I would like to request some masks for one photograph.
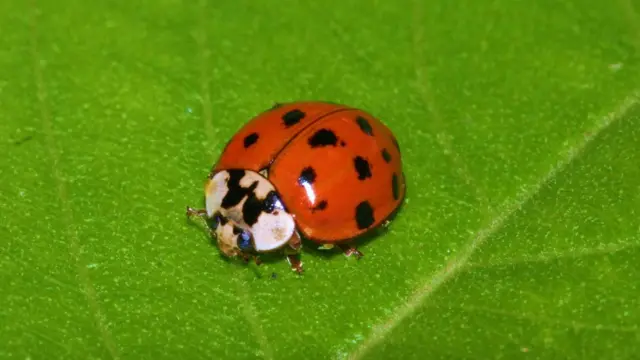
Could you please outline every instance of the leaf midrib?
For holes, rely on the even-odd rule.
[[[570,164],[577,159],[594,139],[615,122],[623,118],[632,109],[640,104],[640,88],[627,96],[613,112],[609,112],[595,123],[590,130],[590,136],[584,138],[576,144],[569,147],[545,175],[533,185],[518,193],[515,197],[504,204],[496,217],[489,221],[488,225],[477,231],[468,244],[452,259],[432,275],[420,286],[414,291],[406,303],[396,308],[387,319],[374,326],[369,336],[347,357],[352,360],[360,359],[384,339],[405,319],[415,312],[425,301],[443,285],[464,270],[468,269],[467,263],[475,251],[481,246],[494,234],[503,227],[506,222],[534,197],[549,183]]]

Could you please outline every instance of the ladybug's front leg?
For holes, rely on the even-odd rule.
[[[302,274],[304,270],[302,265],[302,261],[300,259],[299,254],[287,254],[287,259],[290,265],[292,270],[300,274]]]
[[[243,252],[239,252],[239,256],[242,257],[243,261],[247,264],[252,257],[256,265],[258,265],[258,266],[262,264],[262,262],[257,255],[253,255]]]
[[[295,230],[292,236],[288,243],[285,247],[284,252],[290,265],[292,270],[300,274],[303,273],[303,268],[302,263],[299,256],[301,251],[302,243],[299,234]]]
[[[205,217],[207,216],[207,212],[206,209],[195,209],[187,206],[186,213],[188,217],[195,216]]]

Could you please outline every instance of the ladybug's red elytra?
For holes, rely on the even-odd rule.
[[[251,256],[259,264],[258,254],[280,250],[286,254],[292,269],[300,273],[304,269],[298,255],[302,248],[301,236],[329,249],[336,245],[348,256],[363,256],[353,245],[354,239],[384,224],[396,211],[403,201],[406,188],[399,145],[393,133],[376,118],[364,111],[343,105],[326,102],[307,101],[280,104],[254,117],[237,132],[226,145],[218,161],[212,168],[205,185],[205,209],[198,210],[188,207],[187,214],[201,216],[210,220],[211,230],[221,252],[230,257],[240,256],[247,262]]]

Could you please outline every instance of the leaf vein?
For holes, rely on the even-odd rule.
[[[578,330],[608,331],[615,332],[625,332],[636,333],[639,329],[637,325],[631,326],[622,326],[602,324],[593,324],[577,321],[565,319],[557,319],[549,316],[528,314],[519,314],[513,311],[510,311],[479,306],[451,306],[452,310],[457,308],[469,312],[483,312],[495,314],[516,319],[540,323],[546,323],[565,326]]]
[[[69,203],[65,181],[59,166],[60,161],[49,107],[47,101],[47,93],[44,80],[43,70],[40,63],[40,56],[38,42],[38,9],[35,0],[31,4],[31,49],[34,73],[37,90],[38,103],[46,144],[51,162],[53,178],[56,184],[58,199],[61,205],[62,218],[65,224],[67,236],[70,241],[71,253],[75,260],[77,273],[84,291],[86,299],[101,337],[102,342],[113,359],[119,359],[119,352],[110,332],[104,321],[104,316],[100,306],[96,292],[93,286],[88,272],[81,255],[81,248],[74,225],[73,212]]]
[[[549,183],[582,153],[588,145],[613,123],[623,117],[631,109],[639,104],[640,91],[636,90],[624,99],[615,111],[609,113],[593,125],[591,132],[591,136],[583,138],[580,142],[568,149],[565,153],[549,171],[535,184],[526,188],[515,196],[513,200],[507,202],[497,216],[475,234],[467,246],[455,257],[445,265],[443,269],[437,271],[415,290],[407,302],[397,308],[390,317],[380,324],[374,327],[370,335],[348,358],[353,359],[359,359],[376,346],[400,324],[412,314],[441,286],[466,268],[467,263],[474,252],[492,235],[502,228],[503,224],[535,196],[539,193],[544,186]]]
[[[466,271],[470,271],[472,269],[486,269],[498,267],[513,266],[540,263],[549,263],[560,260],[569,259],[578,259],[590,256],[614,254],[622,251],[640,248],[640,244],[629,242],[621,242],[623,243],[607,244],[599,247],[579,249],[573,249],[569,251],[559,252],[543,252],[536,256],[515,258],[508,261],[502,261],[483,263],[476,263],[470,264],[466,267]]]
[[[206,1],[200,1],[200,10],[199,29],[197,39],[199,50],[199,62],[202,94],[201,98],[203,113],[203,121],[204,131],[209,141],[213,142],[214,138],[213,125],[213,116],[211,104],[208,67],[209,50],[207,46],[207,31],[205,26],[207,22],[206,13]],[[265,359],[273,359],[273,352],[260,323],[256,308],[252,304],[251,297],[247,289],[235,279],[235,282],[238,294],[241,299],[242,313],[249,325],[260,347],[261,352]]]
[[[424,29],[422,25],[421,16],[423,14],[421,1],[413,0],[413,34],[414,68],[417,84],[417,89],[433,120],[431,126],[436,130],[436,141],[441,148],[445,156],[449,158],[458,176],[474,193],[482,208],[489,210],[490,206],[487,195],[484,192],[478,185],[468,168],[465,162],[456,151],[452,143],[452,136],[447,130],[433,95],[426,76],[426,60],[422,50],[424,39]]]

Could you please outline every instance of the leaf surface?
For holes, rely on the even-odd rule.
[[[518,359],[631,359],[639,352],[640,204],[640,19],[636,0],[604,1],[419,1],[249,1],[183,2],[174,0],[88,3],[67,0],[0,3],[0,147],[0,293],[0,358],[13,359],[220,359]],[[222,258],[201,227],[184,219],[185,205],[201,206],[204,178],[230,136],[249,118],[278,102],[320,98],[363,108],[381,118],[399,138],[408,185],[407,203],[386,233],[360,247],[366,256],[360,261],[313,252],[306,243],[304,277],[294,276],[284,258],[255,268]]]

